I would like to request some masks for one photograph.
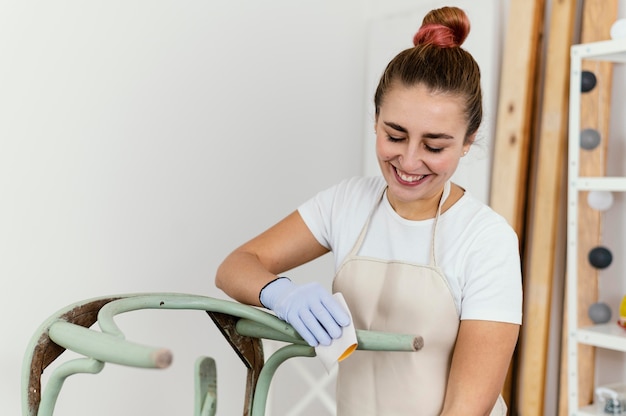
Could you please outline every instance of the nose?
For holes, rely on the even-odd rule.
[[[424,154],[425,150],[417,143],[413,143],[409,142],[405,147],[402,153],[401,158],[401,167],[403,171],[410,172],[415,172],[424,165]]]

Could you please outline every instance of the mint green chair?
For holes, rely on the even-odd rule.
[[[315,357],[315,350],[306,344],[290,325],[263,310],[231,301],[195,295],[170,293],[155,293],[151,294],[129,294],[91,299],[70,305],[51,316],[37,329],[30,342],[23,360],[22,379],[22,416],[52,416],[56,402],[66,378],[74,374],[85,373],[98,374],[107,362],[139,368],[167,368],[173,359],[169,349],[143,345],[127,340],[115,322],[114,317],[119,314],[143,309],[169,309],[206,311],[247,368],[247,378],[243,409],[243,416],[264,416],[269,387],[274,374],[281,364],[291,357]],[[217,401],[216,389],[217,383],[215,361],[209,357],[198,357],[195,370],[194,416],[215,416]],[[358,349],[385,351],[417,351],[423,347],[423,338],[414,335],[396,334],[357,330]],[[48,379],[46,385],[42,387],[41,376],[45,369],[59,357],[67,349],[85,357],[70,360],[57,366]],[[261,339],[281,340],[288,343],[265,360]],[[91,328],[97,322],[100,330]]]

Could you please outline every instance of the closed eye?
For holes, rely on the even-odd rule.
[[[425,146],[426,150],[432,153],[439,153],[444,149],[442,148],[437,148],[426,145]]]
[[[400,141],[404,140],[404,139],[400,137],[396,137],[389,135],[387,135],[387,138],[390,142],[395,143],[402,142]]]

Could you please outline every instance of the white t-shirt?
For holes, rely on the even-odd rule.
[[[518,237],[505,219],[466,192],[461,199],[440,216],[436,229],[435,254],[437,263],[447,280],[455,302],[460,319],[488,320],[521,324],[522,314],[522,287]],[[412,221],[402,218],[393,210],[386,197],[380,198],[387,185],[382,177],[355,177],[346,180],[318,194],[298,208],[300,215],[319,243],[333,252],[337,271],[353,247],[372,209],[377,205],[362,246],[357,254],[387,260],[402,261],[415,264],[430,264],[432,229],[435,220]]]

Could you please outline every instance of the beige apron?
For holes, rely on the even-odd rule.
[[[449,181],[445,187],[434,222],[431,243],[430,266],[358,256],[358,252],[365,238],[372,215],[381,200],[374,207],[353,248],[342,264],[333,282],[333,292],[342,292],[352,314],[356,329],[361,329],[420,335],[424,340],[424,348],[418,352],[389,352],[357,351],[340,363],[337,381],[337,416],[375,416],[415,415],[424,416],[439,415],[442,409],[451,359],[460,321],[452,295],[440,268],[436,266],[435,243],[436,228],[443,203],[449,194],[450,186]],[[506,408],[500,397],[491,415],[506,415]]]

